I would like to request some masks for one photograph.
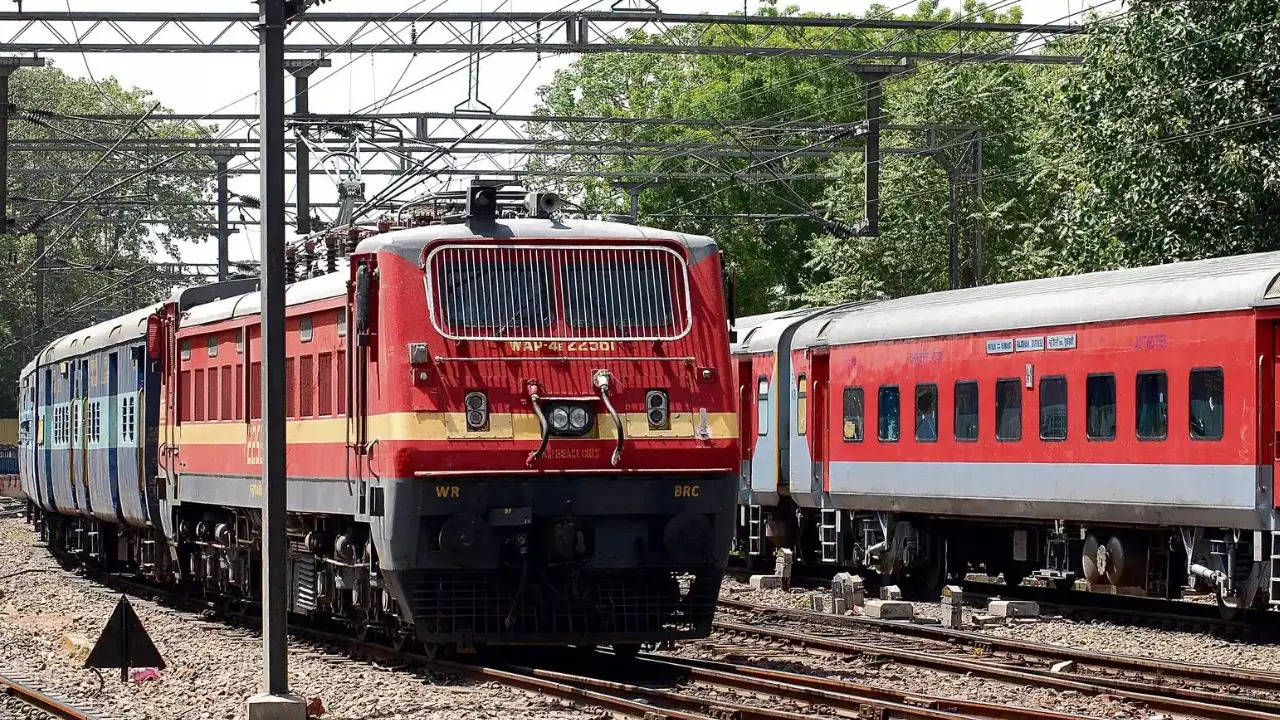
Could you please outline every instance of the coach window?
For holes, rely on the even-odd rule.
[[[1138,372],[1136,386],[1136,431],[1138,439],[1149,440],[1164,440],[1167,436],[1167,411],[1168,407],[1167,376],[1163,371]]]
[[[1223,372],[1221,368],[1191,370],[1189,399],[1190,409],[1190,437],[1199,440],[1219,440],[1223,438],[1224,417],[1223,402],[1224,397],[1223,384]]]
[[[979,390],[977,381],[960,381],[955,384],[954,392],[955,406],[955,423],[954,436],[957,441],[974,441],[978,440],[979,424]]]
[[[1067,417],[1068,413],[1067,404],[1067,379],[1062,376],[1041,378],[1039,395],[1040,411],[1040,439],[1045,440],[1065,440],[1067,436]]]
[[[1087,377],[1086,386],[1086,432],[1089,440],[1111,440],[1115,439],[1116,419],[1116,386],[1114,374],[1094,374]]]
[[[805,435],[807,430],[807,379],[805,375],[799,375],[797,383],[796,424],[798,435]]]
[[[217,357],[219,348],[218,342],[218,338],[216,334],[212,334],[207,337],[206,345],[208,358]]]
[[[936,384],[917,384],[915,390],[915,440],[923,442],[935,442],[938,437],[938,390]]]
[[[758,380],[757,414],[758,434],[763,436],[768,434],[769,398],[769,382],[767,378],[762,376]]]
[[[898,442],[900,434],[900,394],[898,386],[880,386],[878,394],[878,439],[883,442]]]
[[[846,442],[861,442],[863,438],[864,408],[864,392],[862,387],[845,387],[843,393],[843,437]]]
[[[1001,379],[996,382],[996,439],[1003,441],[1016,441],[1021,439],[1022,422],[1021,379]]]

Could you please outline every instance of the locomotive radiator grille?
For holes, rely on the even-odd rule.
[[[683,256],[668,247],[581,247],[513,246],[453,244],[435,247],[425,259],[424,270],[430,319],[438,333],[456,340],[526,340],[537,341],[592,340],[600,341],[677,340],[688,333],[692,323],[688,268]]]
[[[428,635],[489,637],[514,636],[547,636],[563,634],[642,634],[674,638],[692,634],[712,620],[719,583],[687,579],[683,582],[673,573],[657,572],[644,574],[583,576],[575,582],[530,583],[522,597],[516,601],[517,579],[463,575],[429,576],[410,581],[409,592],[416,621]]]

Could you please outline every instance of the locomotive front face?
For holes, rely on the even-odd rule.
[[[369,367],[356,441],[368,449],[363,485],[381,566],[403,611],[411,613],[420,638],[431,641],[518,642],[644,642],[707,634],[731,538],[738,441],[718,252],[705,239],[547,235],[551,237],[470,237],[393,242],[353,262],[358,361]]]

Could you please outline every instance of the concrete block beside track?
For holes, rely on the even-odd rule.
[[[752,575],[749,579],[749,584],[752,588],[761,590],[776,589],[782,589],[784,585],[782,577],[777,575]]]
[[[872,599],[866,601],[863,607],[863,613],[866,617],[890,620],[909,620],[913,619],[914,608],[911,603],[898,600],[880,600]]]
[[[990,615],[1003,618],[1038,618],[1040,611],[1038,602],[1023,600],[1004,600],[996,599],[989,602],[987,612]]]

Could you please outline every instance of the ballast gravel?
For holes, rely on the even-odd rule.
[[[1255,669],[1268,672],[1280,672],[1280,644],[1216,637],[1206,632],[1182,631],[1150,628],[1098,620],[1075,620],[1049,615],[1036,622],[976,627],[971,624],[974,615],[981,612],[983,608],[965,607],[963,611],[966,629],[991,635],[1101,652],[1173,660],[1188,663]],[[831,593],[821,590],[758,590],[727,578],[722,587],[722,597],[764,605],[809,610],[812,596],[824,596],[829,611]],[[941,614],[940,603],[913,603],[916,617],[938,618]]]
[[[64,648],[64,638],[73,634],[96,641],[119,597],[106,588],[78,578],[59,567],[45,549],[36,547],[32,530],[18,519],[0,519],[0,665],[37,679],[46,691],[97,707],[117,720],[241,720],[245,715],[245,701],[261,687],[261,639],[254,634],[153,603],[130,599],[142,622],[169,666],[155,679],[121,684],[117,671],[104,671],[102,679]],[[325,708],[324,720],[436,720],[537,718],[541,720],[576,720],[601,717],[598,710],[492,683],[478,683],[406,668],[386,667],[344,656],[307,642],[290,639],[290,678],[293,691]],[[25,705],[0,704],[0,718],[43,718],[41,714],[23,716]]]

